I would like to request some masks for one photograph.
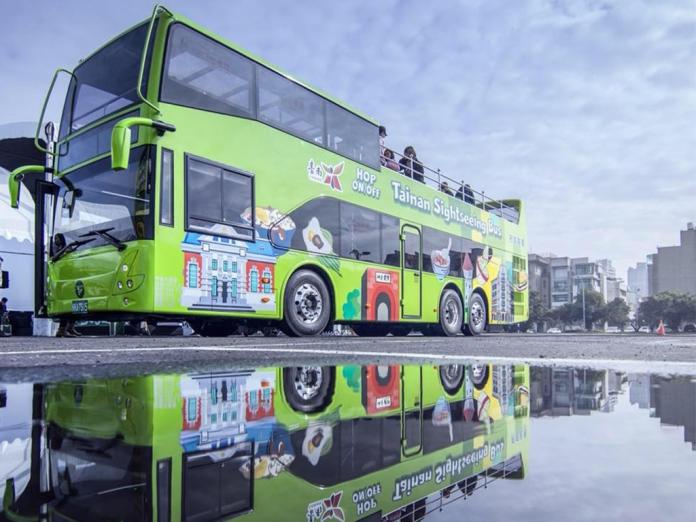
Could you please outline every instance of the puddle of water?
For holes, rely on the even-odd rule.
[[[0,383],[0,520],[277,520],[319,522],[334,520],[592,520],[696,520],[696,378],[571,367],[531,367],[527,365],[478,363],[463,365],[360,365],[247,368],[228,368],[133,377],[79,378],[58,382]]]

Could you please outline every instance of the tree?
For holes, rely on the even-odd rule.
[[[620,327],[623,331],[624,326],[629,320],[630,307],[622,298],[616,298],[604,306],[604,319],[608,324]]]
[[[585,290],[584,295],[584,310],[585,324],[584,326],[586,330],[592,330],[593,325],[598,322],[604,320],[604,300],[601,293],[591,290]],[[583,316],[583,293],[579,292],[574,305],[574,320],[582,320]]]
[[[678,330],[683,322],[696,320],[696,300],[692,295],[670,292],[663,292],[645,299],[640,303],[638,311],[638,322],[647,324],[654,328],[663,320],[673,329]]]
[[[529,296],[529,320],[522,324],[523,331],[534,327],[534,326],[545,321],[548,317],[549,312],[544,306],[540,296],[537,292],[530,291]]]

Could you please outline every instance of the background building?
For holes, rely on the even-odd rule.
[[[646,262],[638,262],[635,267],[629,267],[627,273],[627,302],[631,309],[631,314],[635,315],[642,300],[650,295],[649,274],[649,264]]]
[[[534,292],[540,297],[542,304],[545,309],[551,309],[551,277],[550,258],[535,254],[529,254],[528,259],[529,288],[530,292]]]
[[[688,223],[686,229],[680,232],[680,246],[657,247],[657,253],[652,255],[652,269],[648,271],[651,295],[667,291],[696,295],[696,232],[693,223]]]

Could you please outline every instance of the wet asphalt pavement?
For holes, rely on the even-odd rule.
[[[522,334],[488,334],[477,338],[462,337],[446,338],[416,336],[375,338],[326,336],[296,339],[281,336],[273,338],[236,336],[224,338],[180,337],[86,337],[71,339],[27,337],[0,338],[0,381],[45,380],[131,375],[206,369],[216,367],[258,367],[276,365],[309,364],[430,363],[442,364],[480,359],[496,362],[514,361],[541,364],[597,366],[635,371],[647,370],[666,373],[696,373],[696,335],[674,335],[662,337],[643,334],[630,335]]]

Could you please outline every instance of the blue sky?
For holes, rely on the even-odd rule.
[[[430,2],[385,0],[345,2],[257,1],[193,2],[171,1],[167,5],[384,123],[389,131],[388,145],[400,151],[407,144],[414,145],[423,161],[494,196],[519,196],[527,202],[530,245],[532,251],[613,259],[623,276],[628,265],[641,260],[657,246],[677,243],[679,230],[696,217],[696,4],[691,0],[550,0]],[[81,0],[60,2],[1,0],[0,7],[0,71],[0,123],[36,120],[53,68],[71,66],[117,32],[148,16],[151,6],[141,1],[98,2]]]

